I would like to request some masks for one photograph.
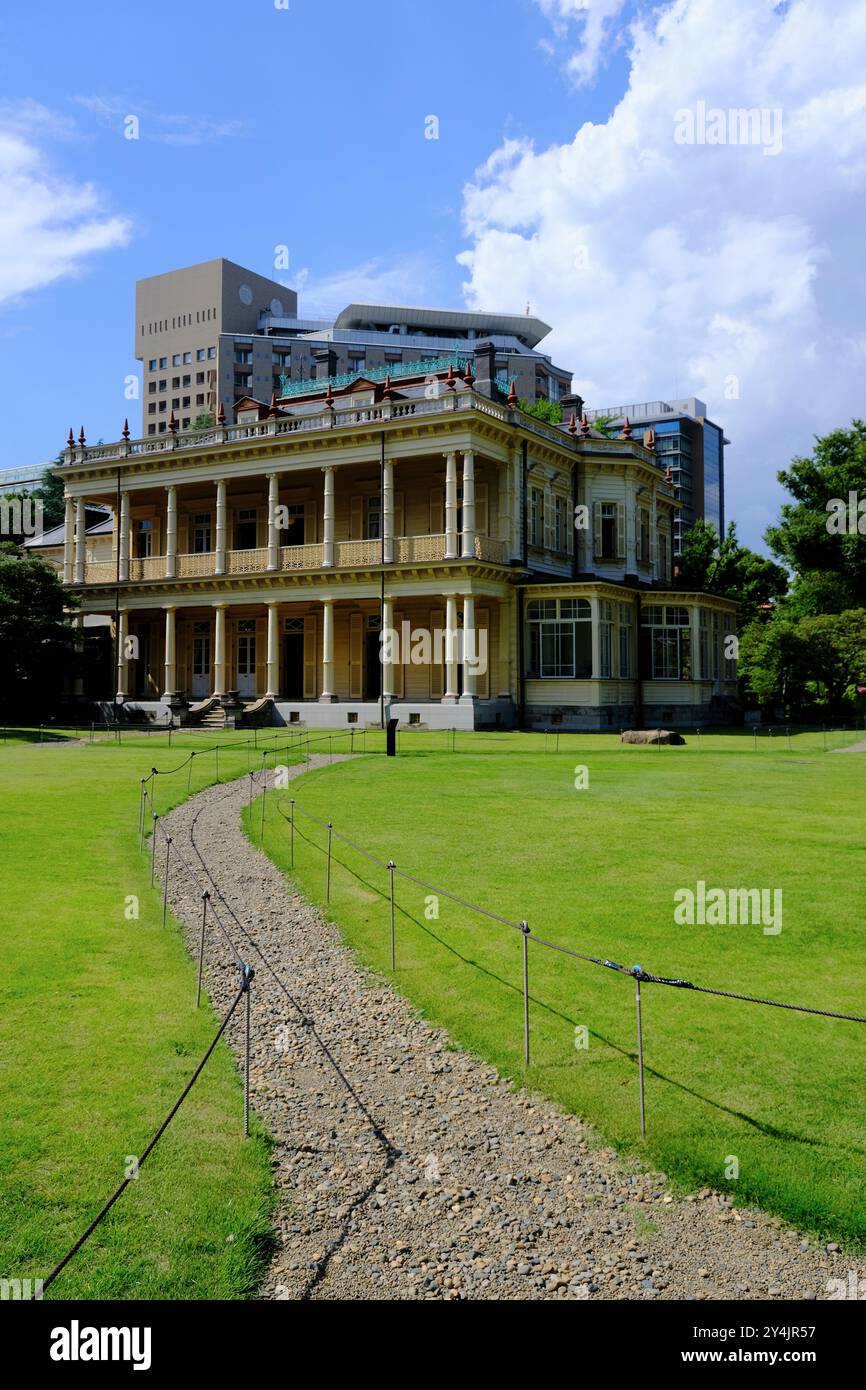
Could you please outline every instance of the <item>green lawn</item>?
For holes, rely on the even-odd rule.
[[[689,734],[687,748],[622,748],[616,736],[560,736],[503,735],[457,736],[453,754],[446,734],[405,734],[398,759],[368,758],[310,773],[291,791],[301,806],[385,860],[514,920],[526,918],[537,934],[581,951],[713,987],[859,1014],[866,1013],[866,945],[861,908],[866,849],[866,754],[824,752],[821,730],[796,735]],[[397,985],[431,1020],[448,1028],[454,1039],[591,1120],[618,1147],[635,1147],[682,1185],[708,1184],[783,1215],[799,1226],[861,1246],[866,1242],[866,1027],[649,985],[643,986],[648,1130],[645,1148],[639,1136],[633,981],[530,944],[532,1063],[522,1070],[521,936],[440,898],[438,920],[425,919],[426,890],[397,878]],[[387,873],[335,840],[330,912],[365,962],[389,973]],[[783,931],[767,937],[758,926],[678,926],[673,917],[675,889],[694,886],[699,878],[710,886],[782,889]],[[324,901],[324,830],[297,815],[296,879],[311,899]],[[269,795],[265,845],[276,862],[289,869],[289,827]],[[574,790],[574,771],[580,763],[589,767],[590,789]],[[589,1049],[575,1050],[577,1025],[590,1031]],[[850,733],[828,735],[829,749],[854,741]],[[733,1156],[740,1166],[736,1181],[724,1176]],[[255,808],[252,834],[258,840],[259,806]],[[287,816],[289,792],[278,801]]]
[[[0,1276],[43,1279],[122,1179],[128,1155],[139,1154],[183,1088],[217,1028],[210,1006],[194,1009],[195,971],[174,924],[162,930],[161,894],[149,887],[149,857],[138,850],[139,778],[153,766],[174,768],[194,746],[193,792],[213,779],[215,762],[210,735],[173,737],[126,734],[120,747],[108,740],[83,747],[10,738],[0,746],[0,898],[4,945],[0,1041],[3,1100],[0,1145]],[[242,1139],[242,1086],[227,1048],[222,1044],[157,1148],[107,1218],[56,1281],[45,1297],[227,1299],[248,1296],[260,1282],[270,1243],[270,1151],[266,1135]],[[187,794],[187,771],[158,780],[157,805],[163,812]],[[220,754],[220,777],[238,776],[248,764],[246,749]],[[140,898],[140,920],[125,920],[127,896]]]

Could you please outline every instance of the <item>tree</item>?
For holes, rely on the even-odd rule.
[[[201,432],[207,431],[213,428],[215,423],[213,415],[208,412],[201,412],[196,417],[192,426],[192,431]]]
[[[561,424],[563,419],[561,403],[543,398],[530,402],[522,398],[518,402],[519,408],[525,413],[545,422],[553,424]]]
[[[795,501],[782,504],[780,522],[767,530],[766,540],[774,554],[800,576],[795,587],[802,606],[810,605],[813,613],[836,612],[866,605],[866,423],[856,418],[848,429],[838,429],[816,439],[812,455],[794,458],[789,468],[776,475]]]
[[[759,609],[783,597],[788,590],[788,576],[785,570],[768,558],[753,551],[738,542],[735,523],[731,522],[721,541],[712,525],[699,519],[685,534],[674,585],[678,588],[696,590],[735,599],[740,603],[740,622],[748,622]]]
[[[803,639],[795,624],[776,612],[769,620],[755,618],[740,632],[738,673],[745,689],[752,694],[760,705],[777,704],[788,706],[799,706],[803,702],[808,674],[807,657]]]
[[[846,698],[853,695],[857,684],[866,684],[866,610],[855,609],[836,614],[819,614],[802,619],[798,624],[797,632],[805,647],[808,676],[814,682],[817,694],[823,694],[831,710],[840,711]]]
[[[3,542],[0,546],[0,662],[4,675],[4,699],[16,715],[26,713],[30,719],[52,704],[60,690],[63,672],[71,661],[73,633],[66,612],[76,601],[65,592],[60,578],[55,569],[40,557],[18,552],[13,544]]]
[[[46,469],[43,474],[41,486],[32,494],[43,502],[43,523],[46,530],[63,524],[65,517],[65,485],[61,476]],[[56,460],[57,465],[62,462],[63,457],[61,453]]]

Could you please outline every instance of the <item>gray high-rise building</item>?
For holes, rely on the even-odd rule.
[[[588,421],[608,420],[618,431],[627,417],[636,431],[654,430],[656,454],[663,465],[670,468],[676,496],[681,505],[674,526],[674,556],[681,553],[683,533],[698,519],[702,518],[712,525],[720,537],[724,534],[725,520],[724,491],[724,449],[730,444],[721,427],[708,419],[706,403],[695,397],[670,402],[656,401],[587,410]]]

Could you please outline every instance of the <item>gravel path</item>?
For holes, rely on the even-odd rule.
[[[265,1298],[300,1299],[703,1299],[826,1298],[828,1278],[866,1277],[866,1265],[832,1248],[815,1248],[766,1214],[730,1209],[726,1198],[705,1189],[682,1200],[667,1193],[663,1175],[637,1170],[600,1145],[587,1124],[535,1096],[512,1088],[492,1067],[450,1045],[447,1036],[414,1015],[409,1003],[360,965],[332,925],[292,889],[267,857],[247,841],[240,828],[240,811],[249,794],[245,778],[193,796],[163,821],[181,855],[200,877],[198,890],[173,855],[168,896],[197,957],[202,888],[209,887],[219,916],[257,972],[253,988],[252,1105],[274,1137],[278,1248],[261,1293]],[[234,996],[239,981],[236,959],[218,928],[210,927],[204,982],[220,1013]],[[243,1056],[241,1009],[226,1033],[232,1049]]]

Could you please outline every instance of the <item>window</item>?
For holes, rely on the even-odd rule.
[[[613,643],[613,603],[608,600],[599,600],[599,674],[601,678],[610,678],[613,673],[612,663]]]
[[[168,358],[164,356],[159,358],[159,368],[162,370],[166,369],[168,365]]]
[[[185,388],[190,386],[191,382],[191,374],[185,374],[182,378],[182,387]]]
[[[149,359],[149,370],[153,371],[157,370],[157,359]]]
[[[148,414],[152,415],[156,413],[156,403],[151,401],[148,405]]]
[[[616,560],[619,556],[619,507],[617,503],[611,502],[597,503],[596,546],[596,558],[603,560]]]
[[[240,508],[237,514],[235,530],[235,549],[240,550],[256,549],[257,539],[257,512],[255,508]]]
[[[543,525],[543,492],[537,488],[530,488],[529,542],[533,547],[542,545]]]
[[[626,679],[631,677],[632,673],[632,608],[630,604],[620,603],[619,608],[620,625],[619,630],[619,673],[621,678]]]
[[[709,637],[709,630],[708,615],[706,609],[700,609],[699,614],[699,665],[698,676],[705,679],[710,676]]]
[[[158,388],[160,392],[165,391],[167,384],[167,379],[160,379],[159,381]]]
[[[544,599],[531,601],[526,609],[528,668],[528,675],[546,679],[572,679],[590,677],[592,669],[591,608],[586,599]]]
[[[364,372],[366,368],[366,358],[363,356],[350,356],[348,365],[350,373],[355,373],[360,374]]]
[[[153,552],[153,522],[149,519],[140,519],[135,522],[134,537],[134,557],[141,559],[150,557]]]
[[[196,349],[196,361],[205,361],[205,349]]]
[[[196,393],[196,406],[203,406],[205,402],[204,393]]]
[[[381,507],[379,495],[368,497],[365,504],[366,524],[366,539],[379,539],[381,535]]]
[[[174,376],[171,381],[172,389],[176,390],[180,388],[180,376]]]
[[[207,350],[208,359],[215,359],[217,355],[216,347],[209,347]]]
[[[187,351],[182,354],[182,360],[184,364],[190,364],[192,359],[191,352]]]
[[[148,390],[149,394],[155,394],[156,390],[156,382],[150,381],[148,384]]]
[[[181,365],[181,358],[180,354],[176,353],[172,355],[172,365],[176,367]]]
[[[198,554],[211,552],[212,544],[211,515],[209,512],[194,514],[192,520],[192,552]]]
[[[241,349],[239,348],[235,350],[234,359],[237,364],[244,365],[252,365],[252,349]]]
[[[660,530],[658,533],[658,578],[664,581],[669,581],[669,540],[667,532]]]
[[[670,606],[650,605],[643,610],[641,628],[641,640],[645,655],[646,668],[650,670],[653,679],[691,679],[691,636],[689,612],[686,608]]]
[[[303,503],[299,504],[289,504],[285,509],[287,518],[280,543],[288,546],[303,545],[305,534],[305,509]]]

